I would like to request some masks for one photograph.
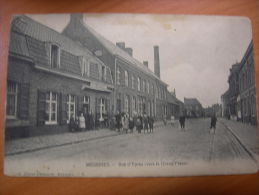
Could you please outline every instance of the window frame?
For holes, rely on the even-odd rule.
[[[128,87],[129,85],[129,74],[127,70],[126,69],[124,75],[125,73],[124,77],[125,75],[125,86]]]
[[[52,91],[50,91],[46,92],[49,93],[49,97],[48,101],[46,98],[46,106],[48,102],[49,105],[49,109],[48,120],[45,120],[45,124],[47,125],[51,125],[58,124],[58,93]],[[52,112],[52,103],[55,103],[55,112],[53,113],[57,113],[55,115],[55,120],[51,120]],[[52,100],[52,97],[54,93],[56,94],[56,100]]]
[[[60,68],[60,48],[57,44],[53,44],[53,42],[50,46],[50,64],[51,68]],[[52,56],[53,58],[52,54],[52,51],[53,47],[56,47],[57,49],[57,63],[56,67],[54,67],[52,61],[53,63]]]
[[[67,97],[68,97],[68,101],[66,101],[67,105],[67,121],[69,124],[71,114],[73,114],[74,120],[76,116],[76,96],[71,94],[68,94]],[[71,112],[70,107],[72,104],[74,107],[73,112]],[[72,97],[74,97],[74,101],[71,101]]]
[[[7,97],[6,106],[6,118],[9,119],[17,119],[18,103],[18,96],[19,88],[18,90],[19,86],[18,83],[13,81],[8,81],[7,84],[7,95],[6,99]],[[14,95],[15,97],[15,103],[14,107],[15,111],[14,110],[14,115],[9,115],[7,114],[8,106],[7,101],[8,103],[8,96],[10,95]],[[15,88],[15,92],[11,94],[10,94],[8,85],[12,83],[13,85],[14,83]]]

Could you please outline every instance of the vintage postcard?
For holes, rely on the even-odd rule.
[[[4,173],[10,176],[57,177],[141,177],[207,175],[256,173],[258,170],[259,154],[256,101],[255,69],[251,23],[246,17],[222,16],[123,14],[79,14],[17,15],[12,18],[10,29],[9,51],[7,69],[5,142]]]

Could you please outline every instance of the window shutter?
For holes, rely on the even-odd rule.
[[[38,95],[37,110],[37,125],[43,125],[45,124],[46,114],[45,112],[46,108],[46,93],[42,91],[38,90]]]
[[[19,105],[18,110],[18,115],[20,119],[27,120],[29,116],[29,101],[30,85],[27,83],[22,83],[20,86],[19,84],[20,88],[18,90],[18,107]]]

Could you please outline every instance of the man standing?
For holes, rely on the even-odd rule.
[[[116,121],[116,128],[118,131],[119,132],[120,132],[121,126],[121,113],[120,115],[119,111],[115,117]]]
[[[185,127],[185,116],[183,115],[181,116],[180,116],[179,120],[181,128],[182,129],[186,128]]]
[[[213,128],[214,132],[215,134],[215,132],[217,120],[216,114],[214,113],[211,118],[211,124],[210,129],[212,130]]]
[[[148,121],[149,123],[150,132],[153,133],[153,129],[154,119],[152,116],[150,116]]]

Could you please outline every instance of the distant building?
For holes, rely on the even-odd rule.
[[[218,116],[216,117],[221,117],[222,115],[222,106],[219,104],[214,104],[211,106],[206,107],[208,108],[204,108],[204,116],[206,117],[210,117],[214,115]]]
[[[200,102],[195,98],[184,98],[184,105],[187,118],[188,117],[193,118],[202,117],[204,115],[203,108]]]
[[[222,108],[222,117],[229,119],[230,119],[230,113],[229,98],[230,100],[229,95],[229,90],[228,90],[221,96]]]
[[[255,124],[257,123],[256,102],[256,97],[255,76],[255,72],[253,54],[253,46],[252,41],[251,41],[240,63],[241,67],[240,66],[239,77],[239,96],[238,98],[239,108],[238,110],[240,119],[244,122]]]
[[[181,104],[180,100],[177,99],[175,94],[175,90],[174,92],[168,92],[167,96],[168,108],[168,117],[173,116],[176,118],[180,118],[179,117],[183,111],[184,106],[182,105]]]

